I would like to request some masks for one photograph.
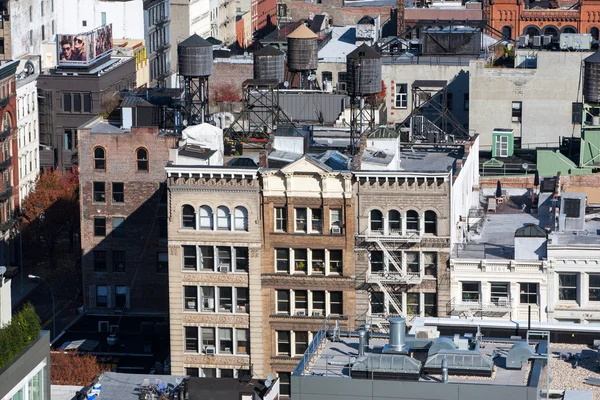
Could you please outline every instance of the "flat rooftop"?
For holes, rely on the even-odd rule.
[[[493,343],[483,341],[484,347],[479,350],[481,354],[491,357],[495,354],[501,354],[494,361],[494,370],[491,377],[472,375],[449,375],[449,382],[473,383],[497,385],[503,385],[526,386],[529,378],[530,365],[526,364],[520,369],[506,369],[504,356],[511,347],[513,343]],[[326,343],[316,359],[310,365],[303,375],[335,376],[346,378],[352,378],[352,374],[347,365],[353,357],[358,357],[358,337],[342,337],[338,343],[325,339]],[[371,339],[368,353],[381,354],[384,345],[388,343],[388,339]],[[418,382],[441,382],[441,376],[437,374],[428,374],[422,373]],[[424,364],[427,359],[428,350],[415,350],[411,355]]]

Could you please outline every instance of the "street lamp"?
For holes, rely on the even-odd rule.
[[[55,301],[53,292],[51,287],[49,283],[39,276],[29,274],[28,277],[30,279],[38,279],[45,283],[49,288],[51,293],[52,301],[52,316],[53,314],[52,321],[52,335],[53,339],[56,338],[55,316]]]

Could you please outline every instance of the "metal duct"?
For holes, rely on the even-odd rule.
[[[365,355],[365,351],[366,343],[367,337],[366,339],[367,334],[365,330],[360,330],[358,333],[359,335],[358,354],[359,358]]]
[[[440,337],[433,343],[429,349],[428,353],[428,357],[437,354],[439,351],[444,350],[454,350],[456,349],[456,345],[453,340],[446,337]]]
[[[524,342],[518,342],[513,345],[509,351],[506,356],[506,368],[519,369],[535,354],[531,346]]]
[[[406,322],[405,318],[390,318],[389,321],[390,326],[389,328],[390,332],[389,345],[389,349],[393,351],[400,351],[404,350],[405,344],[405,334]]]
[[[447,359],[444,357],[442,360],[441,366],[442,372],[442,383],[447,383],[448,381],[448,368]]]
[[[445,359],[449,374],[450,373],[457,375],[479,375],[490,376],[493,369],[494,363],[491,358],[476,351],[452,350],[441,350],[437,353],[427,358],[424,368],[429,373],[439,373],[442,368],[442,363]]]

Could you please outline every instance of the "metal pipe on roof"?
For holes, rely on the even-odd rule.
[[[446,357],[445,356],[442,360],[441,364],[442,374],[442,383],[448,383],[448,365]]]
[[[389,328],[390,332],[389,345],[390,349],[396,351],[402,351],[405,346],[405,336],[406,322],[405,318],[389,318]]]
[[[361,357],[365,355],[366,340],[366,336],[367,334],[365,330],[361,330],[357,332],[359,336],[358,351],[358,356]]]

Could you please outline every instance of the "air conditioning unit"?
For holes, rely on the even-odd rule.
[[[215,347],[213,346],[205,346],[204,349],[205,354],[208,355],[215,355],[216,353]]]
[[[230,272],[229,271],[229,267],[227,266],[219,266],[218,269],[219,272],[224,273]]]
[[[297,316],[306,316],[306,310],[297,310],[296,313]]]
[[[341,232],[341,228],[339,227],[332,227],[331,229],[331,233],[334,234],[340,234]]]
[[[527,35],[522,35],[518,37],[518,47],[526,47],[529,43],[529,36]]]
[[[225,352],[223,353],[231,353],[231,348],[227,347],[225,347],[223,351]]]
[[[323,311],[321,310],[316,310],[312,312],[312,316],[318,316],[316,317],[323,316]]]
[[[98,332],[103,333],[108,333],[109,331],[109,321],[98,321]]]
[[[543,35],[542,38],[542,44],[545,46],[550,45],[552,41],[552,35]]]
[[[542,37],[540,36],[534,36],[533,39],[533,46],[536,47],[541,47],[542,45]]]

